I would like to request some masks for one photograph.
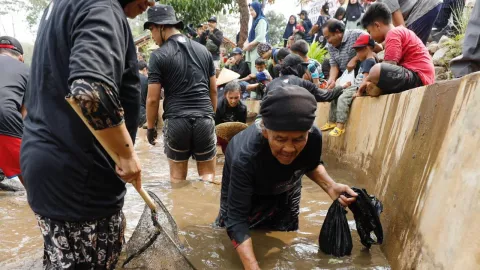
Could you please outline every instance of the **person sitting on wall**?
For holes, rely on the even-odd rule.
[[[246,123],[247,119],[247,108],[245,104],[240,100],[241,96],[241,87],[239,83],[235,81],[231,81],[225,86],[224,91],[224,96],[219,100],[216,112],[215,119],[215,125],[230,122],[237,122]],[[225,153],[228,142],[224,140],[217,136],[217,140],[218,144],[222,147],[222,152]]]
[[[285,58],[280,70],[281,77],[275,79],[267,86],[265,95],[268,95],[269,92],[287,85],[296,85],[306,89],[314,96],[317,102],[329,102],[333,101],[337,98],[342,94],[343,88],[338,88],[332,91],[323,90],[309,80],[310,76],[308,73],[308,63],[305,63],[301,57],[295,54],[290,54]],[[308,79],[301,79],[305,77]],[[305,76],[303,75],[308,74]]]
[[[247,86],[246,89],[250,95],[250,98],[259,100],[262,99],[264,90],[270,81],[272,81],[272,77],[269,72],[266,68],[266,63],[264,59],[258,58],[255,62],[255,68],[257,69],[257,73],[252,74],[240,80],[243,83],[240,83]],[[254,81],[252,80],[256,80],[257,85],[255,83],[248,85],[245,84],[249,81]]]
[[[277,54],[277,58],[278,62],[275,66],[271,65],[269,65],[267,69],[272,76],[272,79],[278,78],[280,75],[280,70],[286,56],[287,56],[291,53],[290,49],[286,48],[281,48]]]
[[[248,65],[245,61],[243,57],[243,51],[238,47],[237,47],[232,50],[230,57],[225,64],[225,67],[239,74],[240,74],[240,79],[247,77],[250,73],[250,69]]]
[[[322,27],[323,34],[328,43],[327,47],[330,57],[329,63],[330,65],[330,70],[328,73],[329,77],[327,87],[332,90],[335,86],[335,82],[346,69],[352,70],[357,68],[358,60],[356,57],[356,52],[352,46],[356,41],[360,35],[366,33],[365,31],[357,29],[351,29],[345,30],[345,23],[335,19],[330,19]],[[376,43],[374,51],[377,53],[383,49],[381,45],[377,44]]]
[[[322,134],[314,125],[317,103],[312,94],[302,87],[290,85],[286,85],[269,92],[261,104],[260,114],[262,118],[242,132],[238,134],[229,142],[225,156],[225,163],[223,171],[219,214],[215,222],[218,226],[225,227],[228,234],[240,258],[245,269],[260,269],[254,253],[253,245],[249,230],[254,229],[263,229],[277,231],[294,231],[298,229],[298,220],[302,181],[304,174],[317,184],[334,200],[338,199],[341,204],[346,206],[354,201],[357,194],[346,185],[336,183],[328,174],[322,162]],[[351,198],[347,198],[344,193],[350,194]]]
[[[308,74],[310,75],[310,79],[315,85],[320,86],[320,80],[324,80],[324,75],[322,71],[322,66],[319,62],[314,59],[312,59],[307,56],[309,49],[309,44],[304,40],[299,40],[294,43],[291,47],[291,49],[292,53],[297,55],[301,57],[302,58],[304,62],[308,64]]]
[[[272,47],[269,43],[260,43],[257,47],[257,52],[260,56],[260,57],[266,61],[272,59],[272,63],[268,65],[267,69],[272,76],[272,78],[276,78],[279,76],[278,69],[276,68],[289,53],[290,55],[290,50],[287,48],[276,48]]]
[[[369,95],[374,97],[385,94],[397,93],[417,87],[434,83],[435,77],[435,73],[433,63],[428,50],[420,39],[413,31],[401,26],[395,27],[392,23],[392,16],[390,11],[384,3],[373,3],[364,15],[361,22],[363,26],[370,34],[375,41],[379,43],[385,42],[385,54],[383,63],[376,64],[371,70],[367,78],[367,83],[362,85],[359,89],[360,92],[366,90]]]
[[[329,134],[330,136],[339,137],[345,132],[345,124],[348,117],[349,109],[354,97],[363,95],[363,92],[357,91],[362,86],[366,84],[368,74],[373,66],[377,63],[375,54],[373,50],[375,43],[369,34],[362,34],[353,46],[357,52],[357,56],[361,62],[359,71],[355,79],[354,85],[337,86],[333,89],[342,88],[346,88],[340,96],[334,101],[331,104],[328,122],[319,129],[322,131],[333,129]]]
[[[257,52],[260,57],[266,61],[272,59],[273,63],[273,66],[279,64],[278,53],[279,53],[281,49],[279,48],[274,48],[271,44],[267,43],[263,42],[265,43],[260,43],[257,47]]]

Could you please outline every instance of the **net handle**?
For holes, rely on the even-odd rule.
[[[119,164],[118,156],[110,149],[106,145],[103,139],[98,136],[96,131],[91,126],[88,121],[84,116],[79,105],[75,101],[72,96],[66,96],[66,100],[81,119],[83,121],[90,131],[102,146],[115,163]],[[153,200],[143,187],[137,188],[136,183],[132,182],[133,185],[142,198],[152,211],[157,212],[156,206]]]

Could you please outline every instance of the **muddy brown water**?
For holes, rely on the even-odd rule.
[[[197,269],[241,269],[241,263],[224,229],[216,229],[211,226],[219,211],[220,186],[197,181],[196,165],[191,161],[188,177],[189,181],[182,185],[173,186],[168,182],[169,176],[168,164],[163,151],[163,145],[161,141],[155,146],[151,146],[143,140],[141,131],[136,149],[142,163],[144,187],[156,193],[169,210],[177,222],[180,236],[186,248],[187,257]],[[331,203],[330,198],[313,182],[305,178],[303,184],[300,213],[300,229],[296,232],[280,232],[254,231],[252,235],[256,256],[262,269],[390,269],[388,262],[378,246],[373,246],[369,251],[364,249],[355,230],[355,223],[351,214],[347,215],[352,232],[353,244],[352,256],[336,258],[324,254],[318,250],[318,237],[321,226]],[[0,269],[41,269],[42,240],[33,214],[29,207],[24,194],[0,193]],[[124,209],[127,220],[126,238],[130,237],[144,208],[144,203],[133,188],[129,184]],[[352,185],[353,180],[348,172],[337,169],[328,168],[329,173],[336,181]],[[219,157],[216,180],[220,182],[223,161]]]

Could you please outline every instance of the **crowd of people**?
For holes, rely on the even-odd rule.
[[[156,145],[159,105],[163,98],[163,130],[164,152],[168,159],[171,183],[186,181],[189,158],[196,160],[199,177],[206,182],[214,182],[217,151],[216,125],[232,122],[246,123],[248,114],[244,99],[262,100],[259,115],[252,125],[222,145],[225,160],[222,177],[220,209],[215,225],[225,228],[245,268],[259,269],[249,231],[253,229],[288,231],[297,230],[302,176],[306,176],[321,187],[333,200],[337,199],[345,206],[353,202],[357,195],[349,186],[337,183],[329,176],[322,162],[322,131],[331,130],[329,135],[337,137],[345,134],[350,106],[355,98],[398,93],[434,83],[435,73],[431,58],[425,44],[442,6],[439,0],[411,1],[386,0],[380,1],[340,1],[340,6],[331,18],[330,5],[324,5],[315,25],[309,20],[307,11],[301,11],[298,19],[292,14],[285,30],[283,47],[275,47],[267,42],[268,24],[260,3],[254,2],[249,5],[252,23],[244,46],[233,48],[221,71],[223,32],[217,28],[217,17],[208,18],[208,26],[198,25],[196,37],[188,37],[182,33],[184,26],[172,6],[153,3],[147,0],[86,0],[79,4],[69,1],[57,1],[49,5],[41,20],[30,70],[23,63],[22,45],[12,37],[0,36],[0,167],[7,177],[19,176],[26,189],[29,204],[36,216],[44,241],[44,267],[48,269],[78,268],[114,269],[122,247],[125,222],[122,210],[127,183],[132,183],[137,189],[141,187],[141,165],[133,147],[138,127],[147,126],[147,142]],[[146,11],[148,16],[144,26],[159,47],[150,54],[148,63],[138,59],[127,18],[133,18]],[[329,59],[323,64],[307,56],[312,41],[321,42],[328,49]],[[329,121],[318,129],[314,124],[317,102],[331,102]],[[81,113],[95,133],[95,137],[65,100],[68,95],[81,109]],[[463,60],[474,70],[478,47]],[[116,164],[95,138],[100,138],[116,157]],[[376,54],[384,50],[384,59],[381,63]],[[477,3],[474,11],[478,14],[480,7]]]

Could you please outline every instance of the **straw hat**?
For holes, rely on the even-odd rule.
[[[216,84],[218,86],[225,84],[239,78],[240,76],[241,75],[237,73],[226,68],[223,68],[220,73],[217,79]]]
[[[235,135],[247,128],[248,128],[248,125],[244,123],[238,122],[226,122],[228,123],[223,123],[216,126],[216,135],[221,138],[227,141],[227,142],[231,140]]]

